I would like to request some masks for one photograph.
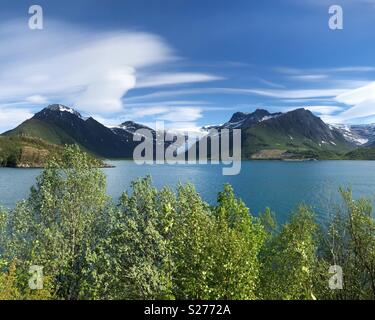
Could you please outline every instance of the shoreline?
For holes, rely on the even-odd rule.
[[[235,161],[248,162],[253,161],[260,162],[264,161],[283,162],[288,162],[292,163],[297,162],[308,162],[331,161],[375,161],[375,159],[313,159],[315,158],[307,159],[285,159],[266,158],[262,159],[251,159],[233,160]],[[9,166],[1,166],[0,164],[0,168],[18,169],[22,170],[23,169],[43,169],[46,167],[40,165],[36,166],[27,165]],[[116,166],[111,164],[106,164],[97,168],[106,169],[116,168]],[[129,159],[109,159],[109,161],[127,161],[134,162],[133,160]],[[183,164],[189,164],[198,165],[200,164],[196,162],[192,163],[187,162]],[[171,165],[167,163],[163,163],[169,165]],[[206,163],[208,164],[203,164],[206,165],[211,163]],[[179,165],[178,163],[175,165]]]

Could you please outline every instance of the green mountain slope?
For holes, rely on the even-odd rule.
[[[343,135],[337,130],[329,126],[309,111],[304,109],[298,109],[284,113],[274,113],[272,114],[265,110],[259,109],[252,113],[235,113],[229,121],[223,125],[210,128],[219,130],[224,129],[241,129],[242,153],[242,159],[340,159],[347,153],[357,147],[352,143],[347,141]],[[199,143],[192,148],[199,148]]]
[[[290,132],[293,130],[283,130],[277,129],[264,123],[260,123],[242,132],[242,152],[244,158],[257,158],[266,153],[265,150],[277,150],[284,151],[276,156],[283,158],[281,155],[282,154],[287,158],[325,158],[323,159],[337,158],[351,150],[353,147],[346,142],[340,139],[336,139],[327,141],[323,140],[315,140],[300,133],[296,132]]]
[[[26,121],[14,129],[4,133],[3,136],[22,136],[37,137],[43,140],[52,144],[62,145],[65,144],[70,144],[75,142],[73,138],[66,133],[65,131],[54,125],[37,119],[32,118]]]
[[[127,139],[123,139],[123,137],[115,133],[110,129],[98,122],[92,118],[83,118],[79,113],[72,109],[61,105],[51,105],[35,114],[34,117],[26,121],[14,129],[3,134],[6,136],[23,136],[36,137],[57,145],[72,144],[77,144],[84,150],[93,154],[99,157],[108,158],[130,158],[137,143],[133,142],[132,135]]]
[[[358,148],[354,150],[347,153],[343,158],[349,160],[375,160],[375,147],[361,147],[363,148]]]
[[[12,137],[4,136],[0,136],[0,166],[7,167],[42,167],[50,155],[61,153],[61,147],[46,142],[40,139],[36,138],[17,136]]]

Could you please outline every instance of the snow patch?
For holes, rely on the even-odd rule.
[[[81,114],[72,108],[70,108],[60,104],[55,104],[47,107],[47,109],[54,111],[61,112],[67,112],[76,116],[83,120],[87,120],[82,117]]]
[[[363,137],[352,129],[354,126],[347,124],[330,124],[329,126],[331,130],[338,130],[344,137],[347,141],[355,144],[359,146],[362,145],[366,144],[370,140],[364,137]],[[362,127],[366,128],[366,124]]]

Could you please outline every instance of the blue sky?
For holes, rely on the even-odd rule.
[[[115,125],[127,120],[133,120],[151,125],[154,120],[165,120],[168,126],[178,128],[195,128],[207,124],[224,123],[236,111],[250,112],[259,107],[271,111],[285,111],[300,107],[308,108],[328,122],[367,123],[375,120],[375,0],[337,0],[333,2],[342,6],[344,11],[344,29],[333,31],[328,28],[328,9],[332,2],[324,0],[251,1],[247,0],[117,0],[35,1],[20,1],[1,0],[0,12],[0,131],[10,129],[50,103],[60,103],[72,106],[85,115],[91,115],[108,125]],[[44,30],[28,30],[28,7],[34,4],[41,5],[44,11]]]

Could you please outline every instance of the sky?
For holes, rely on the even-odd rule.
[[[330,123],[375,123],[375,0],[336,0],[332,2],[343,9],[343,30],[331,30],[328,25],[330,15],[328,11],[332,1],[322,0],[265,0],[261,1],[239,0],[86,0],[50,1],[2,0],[0,4],[0,132],[11,129],[49,104],[58,103],[73,107],[85,116],[92,116],[110,127],[131,120],[153,126],[156,121],[165,121],[166,127],[192,130],[207,125],[225,123],[236,111],[249,112],[261,107],[275,113],[303,107]],[[36,4],[43,8],[44,30],[31,30],[28,25],[30,6]]]

